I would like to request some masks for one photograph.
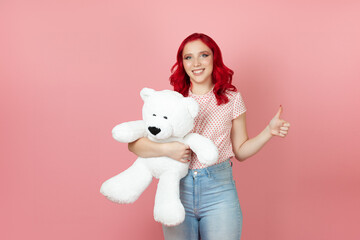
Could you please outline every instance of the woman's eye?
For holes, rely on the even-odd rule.
[[[156,114],[153,114],[153,116],[156,116]]]
[[[187,60],[191,58],[192,57],[188,56],[183,59]]]
[[[166,118],[167,120],[167,116],[163,116],[165,120]]]
[[[207,54],[202,54],[203,58],[204,57],[210,56]]]

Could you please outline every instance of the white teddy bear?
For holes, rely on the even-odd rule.
[[[132,142],[142,137],[146,137],[155,142],[167,142],[178,141],[188,145],[197,156],[200,162],[206,165],[212,165],[218,160],[218,152],[217,148],[211,140],[195,133],[188,133],[194,128],[194,120],[198,113],[199,107],[196,101],[189,97],[183,97],[180,93],[169,90],[157,91],[147,88],[143,88],[140,93],[144,103],[142,111],[143,120],[122,123],[114,127],[112,131],[114,139],[120,142],[127,143]],[[165,225],[170,226],[177,225],[184,221],[185,215],[185,211],[179,196],[179,180],[187,175],[189,163],[183,163],[167,157],[163,157],[143,158],[139,157],[128,169],[104,182],[101,187],[100,192],[110,200],[119,203],[131,203],[135,201],[149,185],[154,177],[159,179],[155,198],[154,215],[155,220]]]

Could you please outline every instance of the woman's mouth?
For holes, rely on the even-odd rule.
[[[192,70],[193,74],[196,76],[201,75],[205,69],[204,68],[202,69]]]

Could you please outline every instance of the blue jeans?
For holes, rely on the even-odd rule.
[[[228,160],[225,162],[201,169],[190,169],[187,175],[180,182],[180,195],[181,201],[184,206],[186,212],[186,216],[184,222],[177,226],[169,227],[163,225],[163,232],[166,240],[233,240],[239,240],[241,235],[242,223],[242,214],[235,185],[232,174],[232,163]]]

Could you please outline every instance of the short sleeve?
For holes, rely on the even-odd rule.
[[[240,93],[241,92],[237,92],[235,96],[235,99],[233,109],[233,119],[237,118],[239,116],[243,113],[247,111],[246,110],[245,104]]]

